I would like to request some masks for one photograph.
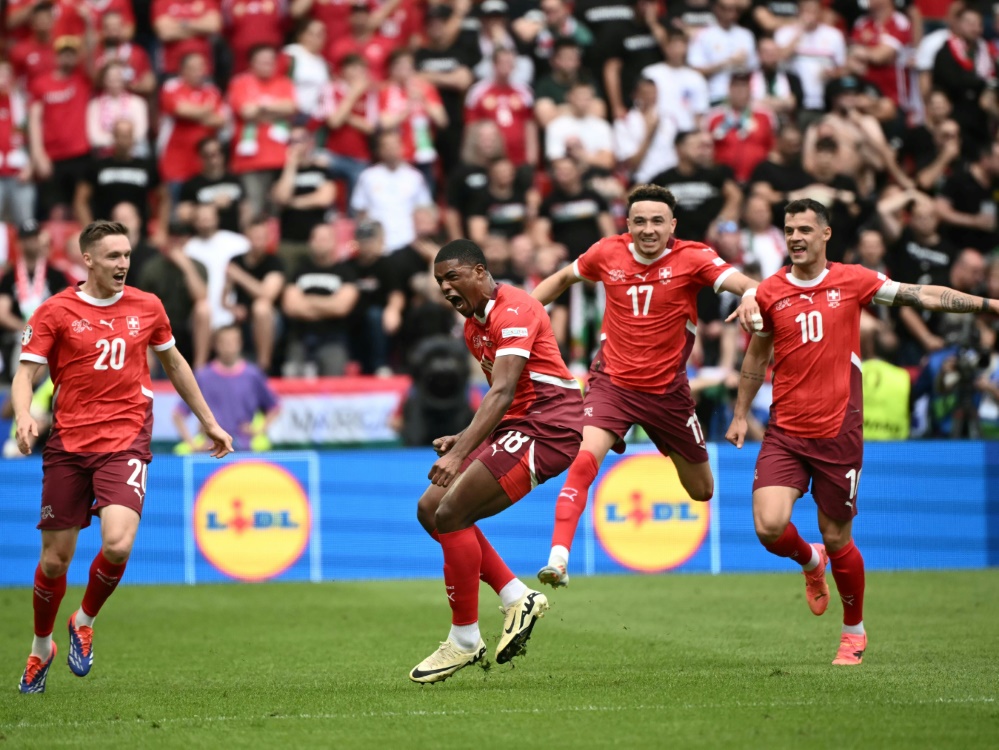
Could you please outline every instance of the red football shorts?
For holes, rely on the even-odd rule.
[[[60,450],[46,449],[43,460],[43,477],[40,521],[37,528],[44,530],[57,530],[90,526],[92,515],[97,515],[100,509],[109,505],[120,505],[133,509],[141,516],[145,492],[148,456],[131,452],[76,454]]]
[[[619,387],[611,382],[610,376],[603,372],[591,370],[584,401],[583,425],[602,428],[618,436],[620,441],[613,450],[623,452],[625,435],[634,424],[640,425],[663,455],[675,452],[690,464],[698,464],[709,460],[701,428],[695,412],[695,407],[686,378],[673,390],[664,394],[652,394]]]
[[[863,428],[852,429],[836,437],[819,439],[794,437],[770,427],[765,434],[757,460],[753,490],[770,486],[783,486],[797,488],[803,495],[808,491],[810,482],[813,497],[820,510],[831,518],[842,521],[851,520],[857,513],[857,493],[863,460]]]
[[[574,429],[533,422],[516,423],[496,430],[466,459],[462,466],[462,472],[475,460],[479,460],[498,482],[512,502],[517,502],[537,486],[567,470],[578,453],[581,441],[581,434]]]

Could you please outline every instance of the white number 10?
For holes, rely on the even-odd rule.
[[[800,324],[803,343],[821,341],[823,337],[823,322],[821,312],[813,310],[807,313],[801,312],[794,320]]]
[[[633,307],[633,316],[647,316],[649,311],[654,286],[650,285],[641,285],[639,286],[632,286],[627,289],[627,294],[632,295]],[[639,310],[639,294],[645,294],[644,306],[640,314]]]
[[[852,500],[856,497],[860,476],[862,469],[859,471],[855,469],[851,469],[844,476],[850,480],[850,488],[849,499]]]

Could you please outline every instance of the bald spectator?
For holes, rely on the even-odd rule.
[[[162,44],[163,54],[162,73],[173,75],[179,71],[183,58],[190,53],[197,53],[207,61],[212,59],[211,37],[222,30],[222,20],[219,0],[152,0],[151,16],[155,33]]]

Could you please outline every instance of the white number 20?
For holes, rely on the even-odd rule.
[[[146,490],[146,485],[148,464],[145,463],[138,459],[133,458],[128,460],[128,466],[133,467],[133,471],[126,484],[131,487],[139,497],[140,503],[143,501]]]
[[[95,346],[101,350],[97,360],[94,365],[94,370],[107,370],[109,366],[114,370],[120,370],[124,367],[125,349],[125,340],[121,338],[116,338],[110,341],[103,338],[96,342]]]

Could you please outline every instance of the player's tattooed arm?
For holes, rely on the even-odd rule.
[[[933,311],[960,313],[999,312],[999,303],[993,300],[963,293],[944,286],[900,284],[891,305],[897,307],[905,306]]]

